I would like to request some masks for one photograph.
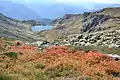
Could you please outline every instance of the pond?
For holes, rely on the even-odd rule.
[[[44,26],[40,25],[42,26],[34,26],[32,27],[32,31],[39,31],[46,30],[50,30],[54,27],[53,26],[49,26],[49,25]]]

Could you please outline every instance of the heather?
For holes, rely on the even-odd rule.
[[[7,41],[12,43],[11,45],[7,44],[8,48],[6,47],[4,47],[6,40],[0,40],[1,44],[1,48],[0,48],[2,51],[0,55],[0,72],[2,73],[0,77],[7,79],[18,80],[119,80],[120,78],[120,62],[119,58],[117,61],[115,58],[110,57],[107,55],[99,51],[91,50],[83,50],[79,47],[71,46],[51,46],[47,48],[40,51],[38,47],[34,45],[29,45],[27,44],[23,45],[23,43],[22,43],[18,45],[13,41]]]

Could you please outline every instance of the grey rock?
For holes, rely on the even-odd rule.
[[[116,30],[115,31],[113,30],[109,31],[101,32],[94,33],[86,34],[82,33],[84,34],[81,34],[69,35],[72,36],[68,38],[69,43],[73,45],[88,45],[101,46],[116,47],[120,47],[120,38],[114,35],[120,35],[120,32]],[[81,38],[78,38],[79,37]]]

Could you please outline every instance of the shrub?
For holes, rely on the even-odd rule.
[[[34,67],[37,69],[44,69],[45,67],[45,65],[43,64],[38,64]]]
[[[42,73],[37,73],[35,77],[35,80],[49,80],[48,76],[41,72]]]
[[[72,75],[72,74],[75,75],[74,71],[70,68],[61,66],[51,69],[50,69],[46,71],[45,70],[45,74],[49,76],[51,78],[62,77],[60,76],[64,77]]]
[[[93,46],[80,46],[80,50],[87,52],[92,51],[94,49]]]
[[[95,47],[94,50],[98,52],[100,52],[106,54],[115,54],[120,55],[120,49],[116,47],[110,48],[109,48],[105,46],[101,47]]]
[[[17,59],[17,53],[15,52],[8,52],[3,54],[11,58],[16,59]]]
[[[13,79],[9,76],[6,76],[5,74],[0,73],[0,80],[11,80]]]
[[[92,78],[88,77],[86,77],[85,80],[92,80]]]
[[[120,55],[120,49],[116,47],[109,48],[106,46],[70,46],[69,50],[67,51],[72,52],[79,50],[87,52],[92,51],[98,52],[106,54],[115,54]]]
[[[46,71],[36,74],[36,80],[55,80],[55,78],[62,77],[70,77],[74,76],[74,77],[78,76],[78,73],[73,71],[72,69],[67,67],[60,66],[55,68],[54,68],[46,70]]]
[[[94,49],[93,46],[70,46],[69,52],[73,52],[79,50],[83,51],[88,52]]]

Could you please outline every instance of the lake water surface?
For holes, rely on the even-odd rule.
[[[42,26],[34,26],[32,27],[32,31],[39,31],[46,30],[50,30],[54,27],[53,26],[49,26],[49,25],[44,26],[40,25]]]

